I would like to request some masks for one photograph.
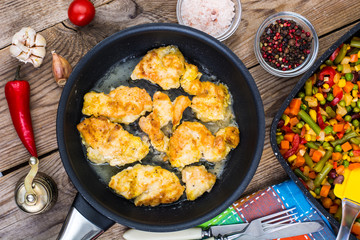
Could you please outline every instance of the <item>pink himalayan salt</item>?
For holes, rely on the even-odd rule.
[[[230,26],[233,19],[235,15],[235,11],[234,4],[231,0],[183,0],[181,8],[181,17],[185,25],[198,29],[207,33],[213,36],[217,36],[221,34],[227,30]]]

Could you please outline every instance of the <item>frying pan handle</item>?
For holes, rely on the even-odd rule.
[[[95,209],[78,193],[74,200],[73,204],[71,208],[60,232],[57,239],[60,240],[79,240],[77,239],[86,240],[95,239],[114,224],[115,222],[106,217],[100,213]]]

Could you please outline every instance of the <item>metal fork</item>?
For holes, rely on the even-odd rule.
[[[296,209],[296,207],[265,216],[252,221],[250,223],[244,230],[235,234],[230,235],[218,236],[213,239],[218,240],[233,240],[245,235],[247,235],[252,238],[266,234],[283,229],[289,226],[283,224],[285,223],[293,222],[291,217],[296,215],[296,213],[289,213]]]

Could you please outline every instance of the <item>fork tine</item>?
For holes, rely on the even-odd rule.
[[[293,220],[291,218],[291,217],[296,215],[296,213],[292,213],[290,214],[278,217],[263,221],[261,222],[268,224],[278,224],[282,223]],[[280,222],[279,222],[280,220],[284,220]]]
[[[259,218],[260,221],[263,221],[274,218],[275,217],[279,216],[292,211],[296,209],[295,207],[290,209],[285,210],[269,215]]]

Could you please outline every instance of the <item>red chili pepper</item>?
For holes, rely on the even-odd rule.
[[[343,96],[343,91],[340,91],[331,102],[332,107],[333,106],[337,105],[337,103],[339,103]]]
[[[320,107],[318,105],[317,110],[317,120],[318,124],[322,130],[327,126],[324,122],[320,111]]]
[[[335,74],[336,76],[336,72],[331,66],[327,66],[323,68],[322,69],[319,74],[319,80],[324,80],[324,78],[327,74],[329,76],[329,80],[326,83],[330,86],[328,87],[332,87],[334,85],[334,81],[333,81]]]
[[[8,103],[9,109],[13,124],[18,135],[24,145],[31,155],[35,157],[38,157],[35,144],[34,136],[31,119],[29,103],[30,101],[30,87],[28,82],[23,80],[19,80],[20,65],[17,69],[15,79],[6,83],[5,88],[5,95]]]
[[[338,47],[332,54],[329,59],[329,60],[334,61],[338,54],[340,50],[340,47]]]
[[[300,138],[298,134],[295,134],[293,140],[292,144],[292,148],[287,151],[283,156],[285,159],[289,159],[288,158],[296,153],[298,149],[300,142]]]

